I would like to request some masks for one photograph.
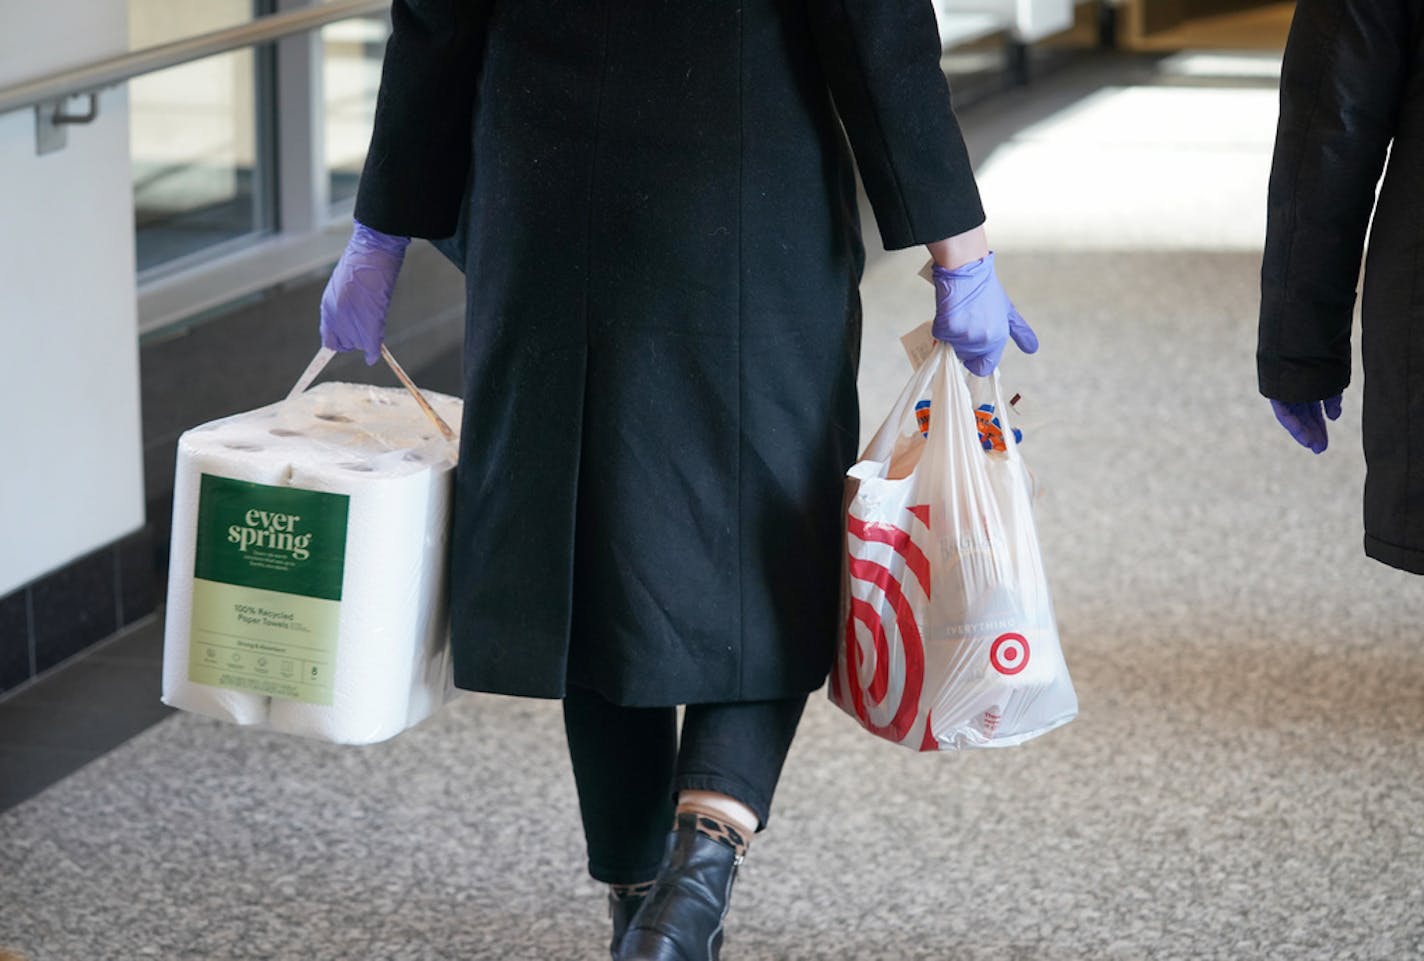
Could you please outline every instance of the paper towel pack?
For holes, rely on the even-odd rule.
[[[195,427],[180,438],[177,459],[164,656],[163,701],[171,706],[239,724],[254,725],[339,743],[360,744],[382,741],[430,716],[453,692],[449,657],[446,565],[455,447],[441,437],[411,397],[402,389],[327,383],[288,401]],[[325,580],[302,565],[328,563],[332,558],[307,559],[321,544],[340,543],[333,577]],[[452,427],[460,424],[461,400],[427,391],[426,398]],[[224,529],[214,506],[219,496],[227,497],[225,518],[237,522]],[[304,647],[307,637],[327,638],[335,651]],[[306,504],[298,513],[269,509],[274,503]],[[330,674],[304,687],[305,674]],[[313,591],[300,586],[308,581],[326,586]],[[215,570],[237,572],[231,577],[210,574]]]

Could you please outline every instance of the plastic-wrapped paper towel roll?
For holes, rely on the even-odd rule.
[[[339,464],[295,467],[290,481],[293,487],[346,494],[350,498],[346,547],[348,559],[343,583],[339,627],[341,648],[333,681],[333,704],[325,706],[278,698],[271,705],[270,722],[275,729],[342,743],[365,743],[387,739],[423,717],[410,718],[413,683],[422,678],[420,662],[427,657],[430,638],[422,628],[423,599],[442,594],[438,586],[443,577],[441,558],[428,558],[426,533],[432,521],[442,529],[446,520],[441,489],[445,477],[424,469],[413,472],[405,454],[397,454]]]
[[[404,391],[327,383],[289,401],[196,428],[180,440],[175,499],[164,688],[166,703],[239,723],[265,723],[275,729],[342,743],[369,743],[386,739],[427,717],[451,692],[445,574],[454,449],[442,440]],[[434,408],[452,425],[460,422],[460,400],[427,393]]]
[[[258,724],[268,720],[268,696],[191,682],[189,678],[189,627],[192,617],[193,580],[197,525],[188,521],[197,516],[201,478],[204,473],[271,485],[284,483],[290,469],[288,460],[257,447],[252,437],[240,438],[233,433],[216,431],[213,425],[188,432],[181,440],[176,471],[166,617],[162,701],[173,707],[243,725]]]

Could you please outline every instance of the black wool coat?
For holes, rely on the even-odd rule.
[[[843,472],[857,455],[861,248],[850,143],[888,248],[934,241],[980,225],[984,215],[939,62],[939,41],[930,0],[396,0],[370,152],[357,199],[357,219],[387,233],[445,239],[459,228],[467,283],[466,398],[453,533],[452,608],[456,684],[466,689],[558,698],[568,683],[596,690],[617,703],[639,706],[784,698],[816,689],[827,674],[837,636]]]
[[[1299,0],[1285,55],[1281,83],[1281,111],[1270,182],[1258,349],[1259,385],[1265,396],[1288,402],[1321,400],[1339,394],[1350,381],[1352,317],[1365,234],[1373,210],[1362,307],[1362,337],[1364,445],[1368,470],[1364,501],[1365,551],[1369,556],[1403,570],[1424,574],[1424,0]],[[1388,168],[1376,203],[1375,191],[1388,154]]]

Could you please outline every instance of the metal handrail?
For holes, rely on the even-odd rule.
[[[319,6],[260,17],[247,23],[112,57],[81,67],[53,73],[0,90],[0,114],[6,113],[93,92],[122,83],[134,77],[185,63],[302,33],[336,22],[360,16],[386,12],[390,0],[333,0]]]

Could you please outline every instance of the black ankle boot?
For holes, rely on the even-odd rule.
[[[645,899],[645,895],[619,895],[610,891],[609,896],[609,913],[612,924],[612,937],[610,947],[611,954],[615,961],[618,957],[619,946],[630,923]]]
[[[678,814],[675,829],[669,836],[668,849],[654,885],[613,954],[615,961],[717,961],[723,938],[723,922],[727,912],[732,886],[741,858],[730,845],[698,832],[696,814]]]

